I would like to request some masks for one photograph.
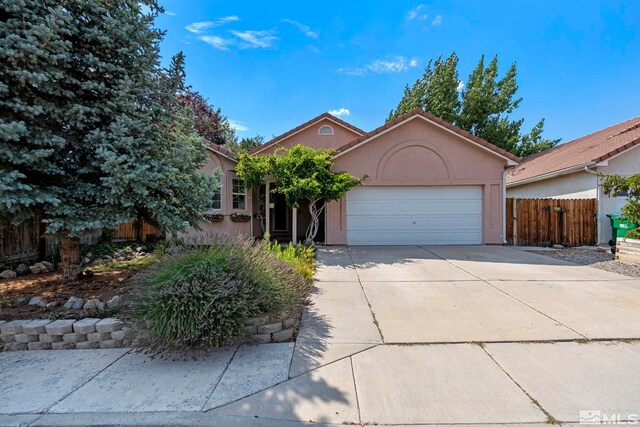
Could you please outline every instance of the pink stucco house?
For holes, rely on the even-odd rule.
[[[251,155],[259,156],[298,144],[333,150],[334,170],[347,171],[357,177],[366,177],[362,185],[353,189],[343,198],[328,205],[316,240],[332,245],[395,245],[414,244],[437,245],[474,244],[503,244],[505,235],[504,226],[505,175],[508,170],[518,164],[519,158],[436,117],[421,110],[414,110],[368,133],[326,112],[251,151]],[[239,233],[260,238],[266,231],[279,240],[298,240],[303,236],[309,221],[307,207],[303,205],[297,211],[289,209],[281,196],[273,192],[271,183],[247,190],[234,171],[236,160],[232,152],[211,143],[206,171],[222,170],[222,184],[209,213],[220,213],[225,218],[220,222],[201,224],[204,231],[218,233]],[[250,222],[233,222],[232,214],[252,215]]]

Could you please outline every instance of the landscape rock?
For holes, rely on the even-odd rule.
[[[59,305],[59,302],[57,301],[54,301],[47,303],[46,306],[47,309],[51,309]]]
[[[43,301],[45,301],[43,297],[37,296],[35,297],[33,297],[29,300],[28,305],[41,305]],[[45,304],[46,306],[46,303]]]
[[[182,252],[183,252],[183,248],[179,246],[173,246],[169,248],[168,248],[166,252],[167,254],[172,255],[176,255]]]
[[[17,274],[15,271],[11,270],[5,270],[0,273],[0,277],[6,279],[16,278]]]
[[[87,257],[84,257],[83,260],[83,264],[85,264],[85,265],[90,263],[91,261],[91,259]]]
[[[113,261],[113,257],[109,255],[104,255],[102,258],[105,260],[110,261],[110,262]]]
[[[87,259],[88,258],[91,259],[93,258],[93,254],[90,252],[85,255]]]
[[[40,264],[44,265],[48,271],[54,271],[54,266],[51,262],[45,261],[41,261]]]
[[[78,297],[73,296],[69,298],[69,300],[64,304],[64,308],[68,309],[79,310],[83,308],[85,303],[83,299]]]
[[[28,305],[30,298],[26,297],[20,297],[16,298],[16,305]]]
[[[110,310],[118,310],[121,306],[122,304],[120,295],[116,295],[107,301],[107,308]]]
[[[42,262],[39,262],[33,265],[38,266],[36,267],[40,268],[41,272],[46,272],[50,271],[48,267]]]
[[[28,267],[32,275],[33,274],[38,274],[42,272],[41,268],[35,265],[33,265]]]
[[[93,311],[102,312],[106,311],[106,304],[100,300],[98,299],[91,299],[86,301],[83,307],[84,310],[89,311]]]
[[[563,249],[564,247],[563,245],[559,244],[554,244],[553,247],[555,249]]]
[[[24,275],[29,273],[29,267],[25,264],[19,264],[14,270],[17,274],[18,275]]]

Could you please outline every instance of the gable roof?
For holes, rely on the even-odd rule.
[[[238,160],[236,154],[231,151],[225,148],[206,139],[204,139],[205,144],[207,148],[237,163]]]
[[[564,172],[568,173],[606,160],[628,149],[640,144],[640,117],[636,117],[623,122],[557,146],[548,150],[526,157],[523,161],[507,178],[507,184],[511,186],[528,182],[546,179],[550,175],[554,175]]]
[[[292,129],[249,151],[249,154],[256,154],[271,146],[280,142],[308,128],[324,119],[327,119],[359,135],[365,134],[363,130],[337,117],[326,112]]]
[[[521,159],[513,154],[494,145],[437,117],[418,108],[406,113],[391,121],[390,121],[379,127],[344,145],[336,150],[334,157],[338,157],[365,143],[383,133],[405,122],[415,118],[421,118],[455,135],[464,139],[473,144],[505,159],[512,165],[519,163]]]

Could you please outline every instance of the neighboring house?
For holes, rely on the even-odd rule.
[[[504,240],[504,223],[505,177],[507,169],[518,164],[519,158],[434,116],[419,110],[414,110],[368,133],[332,115],[325,113],[254,149],[250,155],[262,155],[299,144],[333,150],[334,170],[347,171],[359,178],[365,178],[363,184],[353,189],[342,199],[328,204],[317,239],[331,245],[476,244],[502,244]],[[246,192],[234,172],[235,157],[223,148],[212,145],[209,151],[210,161],[205,170],[221,169],[224,177],[219,198],[212,211],[226,215],[223,222],[202,225],[205,230],[220,233],[241,233],[259,238],[266,231],[279,240],[296,240],[304,236],[310,217],[304,204],[297,210],[291,210],[286,205],[283,197],[273,192],[273,182]],[[249,223],[234,223],[227,216],[234,213],[250,214],[254,217]]]
[[[626,202],[624,195],[608,196],[603,193],[598,174],[611,175],[611,174],[630,175],[640,173],[640,129],[640,116],[574,140],[526,158],[507,177],[507,198],[520,198],[597,199],[598,207],[598,242],[605,243],[611,239],[610,221],[606,214],[620,213],[620,209]]]

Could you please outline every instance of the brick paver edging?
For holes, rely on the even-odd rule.
[[[124,339],[129,329],[120,320],[113,318],[100,319],[94,318],[85,318],[80,320],[71,319],[59,320],[16,320],[8,322],[0,321],[0,340],[4,343],[6,350],[45,350],[52,349],[56,350],[67,349],[118,348],[124,346]]]

